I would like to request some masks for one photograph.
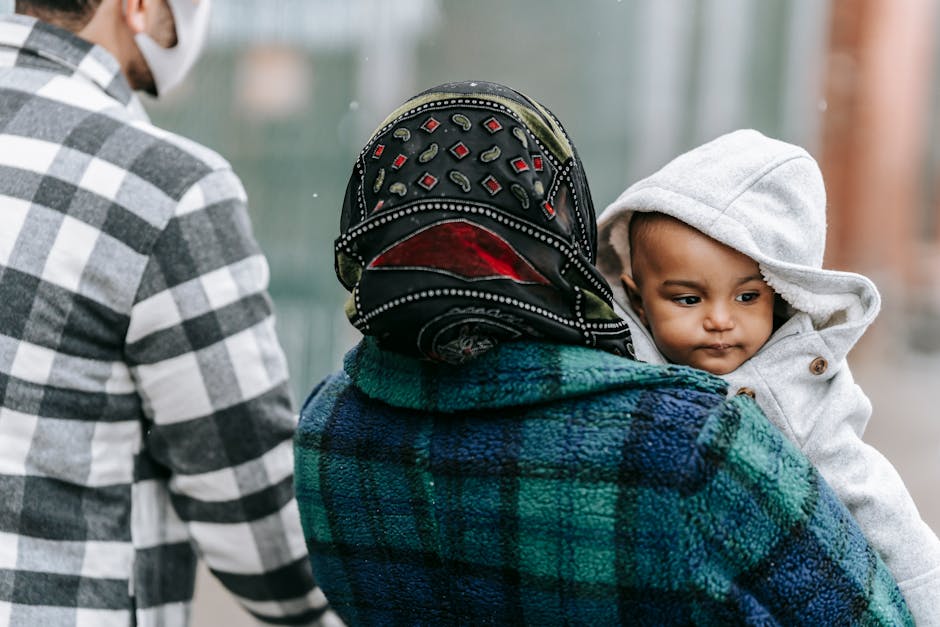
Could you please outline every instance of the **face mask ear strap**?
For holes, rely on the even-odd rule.
[[[211,8],[211,0],[165,0],[172,12],[177,34],[177,44],[171,48],[163,48],[146,33],[135,34],[135,40],[152,74],[158,95],[162,95],[170,91],[180,83],[195,64],[205,44],[207,38]]]

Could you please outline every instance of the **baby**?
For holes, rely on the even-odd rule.
[[[630,325],[637,358],[646,362],[686,364],[724,377],[730,384],[729,392],[750,395],[781,430],[802,449],[841,498],[895,576],[919,626],[940,624],[940,540],[923,521],[896,470],[880,453],[861,440],[872,405],[853,380],[845,356],[878,314],[881,299],[872,281],[858,274],[821,269],[825,243],[825,191],[818,165],[805,150],[747,129],[725,135],[676,158],[656,173],[630,187],[600,215],[598,265],[612,287]]]

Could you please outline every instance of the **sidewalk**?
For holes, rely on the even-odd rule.
[[[917,505],[924,520],[940,535],[940,528],[940,406],[940,355],[926,356],[909,353],[881,363],[870,358],[852,365],[856,381],[870,398],[874,408],[872,417],[864,439],[874,446],[891,461],[900,474]]]

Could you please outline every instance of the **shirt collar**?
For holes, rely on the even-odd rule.
[[[26,15],[14,14],[0,17],[0,50],[12,48],[19,52],[8,59],[8,55],[0,55],[0,65],[19,65],[22,54],[33,55],[58,68],[63,74],[83,77],[99,87],[110,96],[126,107],[134,109],[139,106],[139,101],[121,71],[120,65],[113,55],[104,48],[94,44],[66,30]]]

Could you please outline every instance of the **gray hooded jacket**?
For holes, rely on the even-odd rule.
[[[804,451],[844,502],[894,574],[919,626],[940,624],[940,541],[920,516],[899,475],[887,459],[861,439],[871,413],[871,403],[854,382],[845,357],[877,315],[881,301],[873,282],[861,275],[822,269],[826,232],[826,199],[822,176],[814,159],[802,148],[763,136],[755,130],[739,130],[718,138],[676,158],[654,174],[630,187],[600,215],[598,264],[630,324],[637,358],[652,363],[666,363],[648,332],[630,308],[619,277],[629,270],[628,224],[633,211],[657,211],[676,218],[757,261],[767,283],[787,302],[789,318],[754,356],[726,377],[730,393],[749,388],[770,420]]]

